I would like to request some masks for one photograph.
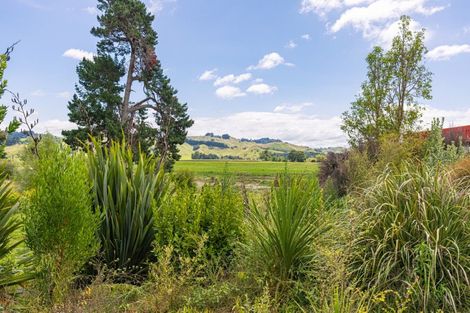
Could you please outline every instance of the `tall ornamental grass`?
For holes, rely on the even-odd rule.
[[[93,140],[93,148],[88,151],[89,171],[93,186],[94,208],[102,214],[102,220],[99,230],[99,234],[101,242],[101,253],[103,260],[109,267],[130,272],[139,272],[145,264],[152,251],[152,245],[155,238],[154,211],[159,205],[164,189],[164,175],[163,170],[157,170],[157,159],[140,152],[135,157],[130,147],[124,143],[113,142],[108,148]]]
[[[275,182],[268,197],[266,198],[263,206],[258,206],[254,202],[249,212],[248,227],[251,239],[247,247],[254,262],[259,268],[263,272],[278,283],[284,283],[295,279],[299,279],[303,272],[312,266],[316,256],[315,245],[329,228],[327,220],[323,219],[324,215],[324,206],[322,192],[317,180],[299,176],[290,176],[284,173]]]
[[[408,164],[396,170],[388,168],[377,180],[375,185],[365,191],[356,203],[356,209],[361,211],[361,220],[351,268],[355,276],[364,287],[376,290],[392,290],[402,293],[410,293],[412,311],[433,312],[441,308],[444,312],[459,311],[470,306],[470,189],[463,190],[453,183],[449,174],[442,170],[436,170],[427,166],[419,166]]]

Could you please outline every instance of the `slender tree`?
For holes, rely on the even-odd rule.
[[[424,44],[424,30],[413,32],[410,28],[410,17],[402,16],[398,35],[393,40],[392,46],[389,51],[385,51],[380,47],[375,47],[366,59],[368,66],[367,80],[362,84],[361,93],[352,104],[350,111],[343,113],[343,121],[342,130],[346,132],[353,146],[364,144],[374,148],[377,144],[380,137],[388,133],[394,133],[400,136],[407,132],[415,129],[421,116],[422,108],[419,104],[421,100],[431,100],[431,92],[432,74],[427,69],[423,61],[427,50]]]
[[[432,89],[432,73],[428,70],[424,64],[425,55],[428,51],[424,44],[424,29],[414,33],[410,28],[411,19],[407,16],[402,16],[398,35],[393,40],[392,46],[390,50],[387,54],[387,61],[390,65],[392,74],[391,76],[390,89],[388,93],[389,112],[392,117],[391,119],[395,133],[399,134],[412,129],[421,116],[422,109],[419,103],[421,99],[428,100],[432,99],[431,93]]]
[[[170,84],[170,80],[162,72],[161,65],[156,56],[155,47],[158,42],[157,34],[152,27],[154,16],[147,12],[146,6],[139,0],[98,0],[98,8],[102,14],[98,16],[99,26],[92,28],[91,33],[100,39],[97,45],[97,55],[91,60],[83,60],[78,67],[79,82],[76,88],[76,93],[69,105],[69,119],[80,127],[76,130],[63,132],[67,142],[74,144],[87,139],[88,134],[101,137],[106,141],[113,139],[121,139],[122,135],[133,148],[156,152],[164,162],[178,159],[177,144],[183,143],[186,136],[186,128],[191,126],[192,122],[187,115],[187,106],[179,102],[176,96],[176,92]],[[154,116],[156,123],[150,123],[149,119]]]

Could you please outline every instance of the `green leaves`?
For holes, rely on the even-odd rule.
[[[256,264],[267,274],[279,282],[285,282],[299,277],[303,271],[309,268],[315,258],[315,252],[314,245],[329,228],[328,223],[323,218],[323,205],[322,192],[316,180],[297,176],[289,176],[285,174],[280,176],[271,190],[270,197],[266,199],[264,207],[260,208],[254,204],[249,213],[249,229],[252,237],[247,247]]]
[[[165,190],[163,170],[157,170],[157,160],[139,152],[137,156],[137,161],[135,165],[133,151],[124,142],[120,143],[112,142],[109,148],[101,145],[97,140],[93,139],[93,150],[89,149],[88,154],[90,176],[93,182],[94,208],[103,216],[99,232],[101,241],[102,255],[106,264],[113,268],[133,270],[132,267],[142,267],[152,251],[152,244],[155,236],[154,221],[154,211],[159,207],[161,198]]]
[[[90,187],[84,155],[80,153],[72,154],[71,149],[51,136],[44,136],[39,145],[39,157],[33,159],[31,166],[33,170],[30,178],[31,190],[24,208],[24,220],[27,244],[39,260],[43,276],[43,282],[46,286],[44,291],[47,298],[53,294],[54,300],[58,300],[64,296],[75,273],[92,257],[96,254],[98,247],[98,241],[95,236],[99,221],[99,217],[93,213],[91,203]]]
[[[355,204],[361,215],[358,238],[354,245],[355,254],[350,267],[362,286],[381,291],[390,289],[405,293],[408,288],[412,289],[412,302],[414,311],[434,312],[440,309],[444,311],[459,311],[469,305],[470,293],[470,283],[468,275],[470,271],[470,191],[457,189],[447,173],[426,166],[420,167],[413,164],[407,164],[396,170],[389,169],[377,179],[376,184],[364,192],[363,196]]]
[[[402,15],[399,34],[394,38],[391,49],[385,52],[381,47],[375,47],[366,59],[368,66],[367,80],[361,85],[361,92],[351,106],[351,111],[343,113],[343,124],[341,128],[345,131],[353,145],[364,143],[376,145],[379,139],[386,134],[393,133],[400,135],[415,129],[420,118],[422,109],[419,103],[421,99],[427,100],[431,99],[432,73],[428,71],[423,62],[427,50],[424,44],[424,30],[414,32],[410,30],[410,18]]]

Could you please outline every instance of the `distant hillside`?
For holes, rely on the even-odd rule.
[[[211,158],[215,158],[253,160],[258,160],[262,152],[266,150],[272,155],[279,157],[286,157],[291,150],[299,150],[304,152],[308,158],[315,157],[319,155],[324,154],[329,151],[341,151],[345,148],[338,147],[318,148],[314,149],[309,147],[296,145],[282,141],[278,139],[265,138],[255,139],[248,139],[244,138],[240,139],[234,138],[227,134],[221,135],[215,135],[212,133],[208,133],[204,136],[189,136],[184,144],[180,148],[181,155],[183,160],[190,160],[195,155]]]

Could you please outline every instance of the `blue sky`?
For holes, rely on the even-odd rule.
[[[426,102],[425,125],[434,116],[445,116],[448,125],[470,124],[470,2],[463,0],[291,0],[287,1],[249,0],[144,0],[148,7],[157,16],[153,24],[159,35],[157,54],[183,101],[188,103],[189,111],[195,122],[189,134],[228,133],[237,137],[272,137],[315,147],[345,144],[346,139],[339,129],[341,113],[345,111],[358,92],[366,73],[365,57],[374,45],[388,46],[396,30],[396,22],[401,14],[411,15],[415,29],[426,28],[428,53],[426,63],[433,74],[433,100]],[[17,40],[21,40],[13,54],[6,73],[10,89],[19,92],[36,110],[40,121],[39,130],[59,134],[61,129],[74,127],[67,120],[67,102],[73,93],[77,77],[75,70],[80,58],[93,56],[96,40],[89,31],[96,23],[96,0],[2,0],[0,15],[0,47],[6,47]],[[8,97],[3,97],[2,103],[8,104]]]

